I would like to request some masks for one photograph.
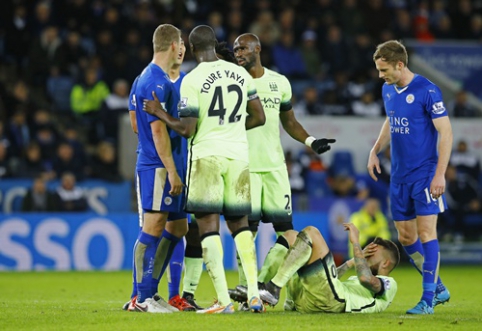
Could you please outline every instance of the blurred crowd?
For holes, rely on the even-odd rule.
[[[382,83],[373,65],[372,54],[377,44],[390,39],[415,39],[421,41],[456,39],[482,43],[482,0],[369,0],[317,0],[311,1],[289,0],[188,0],[184,1],[166,0],[45,0],[39,1],[13,0],[0,2],[0,177],[58,179],[65,173],[71,173],[78,182],[88,177],[115,181],[123,180],[118,171],[118,117],[127,111],[130,84],[152,57],[152,33],[160,23],[170,23],[181,28],[185,42],[192,28],[199,24],[208,24],[214,29],[218,39],[231,45],[239,34],[249,32],[257,34],[262,42],[262,63],[287,76],[292,83],[294,109],[297,116],[324,115],[383,116],[383,105],[378,94]],[[450,106],[451,115],[457,117],[474,117],[479,115],[467,102],[467,94],[462,90]],[[362,185],[354,186],[345,180],[330,179],[330,187],[336,192],[364,192]],[[306,160],[310,160],[310,167],[329,169],[328,165],[314,163],[311,155],[293,157],[303,172],[307,169]],[[182,67],[187,72],[196,65],[188,50]],[[293,191],[304,189],[302,176],[292,176]]]

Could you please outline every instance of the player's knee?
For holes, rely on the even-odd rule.
[[[404,246],[412,245],[416,241],[418,237],[417,233],[412,233],[405,231],[398,231],[398,239],[400,243]]]
[[[311,226],[306,226],[302,231],[306,233],[311,239],[312,241],[316,241],[316,239],[322,237],[321,233],[320,232],[317,227]]]
[[[298,231],[292,230],[287,230],[283,235],[284,239],[285,238],[289,244],[289,246],[292,246],[294,243],[298,234]]]

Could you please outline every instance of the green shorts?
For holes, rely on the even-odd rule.
[[[219,156],[210,156],[190,162],[188,166],[186,207],[185,210],[190,213],[217,213],[224,214],[225,217],[238,217],[250,214],[251,210],[250,181],[248,163],[238,160],[230,159]]]
[[[305,313],[315,313],[319,312],[336,313],[344,313],[346,304],[345,301],[344,288],[341,282],[337,277],[337,270],[334,262],[332,253],[330,252],[322,259],[318,260],[311,264],[299,269],[297,274],[287,284],[295,304],[296,310]]]
[[[261,221],[265,223],[275,223],[292,222],[292,214],[291,191],[287,169],[284,167],[278,170],[270,172],[250,172],[251,186],[251,198],[252,212],[249,216],[250,221]]]

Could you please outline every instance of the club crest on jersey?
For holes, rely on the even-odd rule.
[[[187,103],[188,99],[187,97],[182,97],[184,98],[181,98],[178,105],[178,109],[182,109],[187,107]]]
[[[436,102],[438,103],[433,104],[432,108],[432,112],[437,115],[441,114],[446,111],[443,103],[442,101],[440,102]]]
[[[278,88],[276,82],[271,82],[269,83],[269,87],[271,91],[272,92],[278,92]]]
[[[384,283],[384,286],[385,290],[389,290],[391,286],[390,281],[391,280],[386,279],[382,279]]]
[[[406,101],[409,105],[410,104],[414,102],[415,98],[413,94],[409,94],[408,96],[407,94]]]
[[[164,201],[165,205],[166,205],[168,206],[172,204],[172,198],[170,197],[165,197]]]

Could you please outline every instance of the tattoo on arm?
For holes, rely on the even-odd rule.
[[[363,252],[359,243],[353,245],[355,266],[360,283],[365,287],[374,292],[377,293],[381,290],[381,284],[379,279],[373,275],[364,256]]]
[[[339,278],[345,274],[346,272],[347,271],[353,267],[353,259],[347,261],[338,267],[337,270],[338,278]]]

